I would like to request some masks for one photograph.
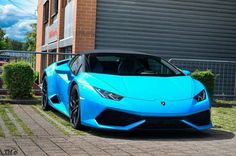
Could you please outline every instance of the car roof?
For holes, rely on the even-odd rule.
[[[87,55],[88,54],[134,54],[143,55],[147,55],[152,56],[159,57],[159,56],[153,53],[147,53],[134,51],[122,50],[110,50],[104,49],[106,50],[99,50],[101,49],[97,50],[83,51],[78,53],[79,55],[83,54]]]

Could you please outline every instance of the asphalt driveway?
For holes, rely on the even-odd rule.
[[[214,129],[204,132],[186,131],[152,132],[148,131],[127,133],[102,131],[88,130],[83,135],[78,135],[74,134],[66,135],[54,126],[38,113],[30,106],[26,105],[14,105],[13,107],[19,118],[30,128],[34,135],[30,136],[23,133],[18,136],[5,135],[5,137],[0,139],[0,155],[35,155],[33,156],[42,155],[95,155],[138,155],[182,155],[180,156],[189,155],[220,155],[218,156],[227,155],[236,155],[236,138],[234,133],[221,130]],[[7,127],[3,128],[4,133],[7,133]],[[0,127],[4,127],[3,122]],[[19,126],[15,127],[19,129]]]

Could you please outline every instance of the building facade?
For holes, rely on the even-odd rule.
[[[38,0],[38,11],[37,32],[37,36],[36,51],[41,52],[51,52],[70,53],[74,53],[85,50],[94,49],[95,47],[95,40],[96,18],[96,0]],[[49,55],[36,55],[36,70],[41,71],[52,62],[65,58],[63,56]]]
[[[191,0],[187,1],[183,0],[38,0],[38,18],[37,41],[37,51],[42,52],[76,53],[80,51],[96,49],[123,49],[134,50],[144,52],[156,53],[165,58],[187,58],[219,60],[236,60],[236,1],[204,0]],[[52,62],[64,58],[59,56],[47,55],[37,56],[37,70],[40,71]]]

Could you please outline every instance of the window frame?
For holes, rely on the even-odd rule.
[[[102,56],[100,57],[108,56],[109,58],[109,55],[121,57],[123,55],[131,55],[129,56],[135,55],[133,56],[139,55],[145,57],[150,58],[158,62],[163,66],[175,74],[171,75],[173,74],[161,75],[152,74],[148,75],[131,75],[133,74],[127,75],[111,74],[110,75],[128,76],[152,76],[163,77],[180,76],[184,76],[183,72],[172,64],[164,59],[160,57],[155,55],[145,54],[132,54],[126,53],[128,54],[124,53],[125,54],[119,53],[95,53],[96,57]],[[93,73],[90,69],[89,67],[87,72],[90,72]],[[106,73],[99,73],[102,74],[108,74]],[[88,66],[90,66],[89,63]],[[91,54],[86,54],[89,55]]]
[[[60,1],[56,0],[52,0],[51,3],[51,18],[52,18],[58,14],[58,6],[59,8],[58,2]]]
[[[44,24],[48,23],[49,15],[49,1],[48,0],[44,3],[43,8],[43,22]]]
[[[174,66],[170,66],[168,62],[168,65],[167,62],[162,59],[158,59],[149,57],[147,61],[148,61],[148,65],[150,69],[151,70],[156,72],[158,71],[154,71],[157,70],[157,66],[157,65],[159,66],[158,69],[160,66],[160,72],[158,72],[160,75],[168,75],[168,73],[172,73],[174,76],[176,73],[175,69],[176,70],[178,69],[174,68],[172,67]],[[151,69],[153,66],[152,67],[150,61],[155,61],[155,63],[154,63],[156,67],[153,68],[156,68],[156,69],[152,70],[154,69]],[[164,71],[166,71],[166,74],[165,73]]]
[[[84,55],[77,55],[73,57],[69,63],[69,67],[72,74],[76,76],[77,75],[85,69],[83,68],[84,62]],[[73,64],[76,60],[80,58],[81,56],[81,63],[78,68],[77,71],[74,72],[72,69]]]

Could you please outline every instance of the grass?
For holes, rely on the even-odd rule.
[[[218,104],[223,104],[236,105],[236,101],[232,101],[220,100],[217,99],[213,101],[216,102]]]
[[[229,131],[236,132],[236,106],[231,107],[233,108],[216,107],[212,107],[212,121],[215,128],[221,128]],[[72,128],[68,119],[64,116],[56,111],[51,111],[45,111],[46,115],[47,114],[52,118],[63,125],[70,130],[80,135],[84,133],[82,131],[76,130]],[[51,123],[58,128],[67,135],[67,133],[57,125],[53,122],[46,118],[38,109],[42,110],[40,105],[36,105],[32,107],[43,116]]]
[[[60,113],[54,110],[50,110],[48,111],[44,111],[44,112],[56,121],[64,126],[69,130],[73,132],[78,135],[82,135],[83,133],[84,132],[75,129],[71,127],[69,120],[69,119]],[[67,132],[59,126],[54,122],[49,119],[49,118],[45,116],[41,109],[41,105],[36,105],[32,106],[34,110],[40,114],[41,115],[54,126],[64,133],[66,135],[68,135],[68,132]]]
[[[33,135],[33,133],[29,127],[19,118],[15,112],[12,107],[12,105],[7,105],[8,107],[9,112],[11,113],[18,123],[23,129],[26,134],[29,135]]]
[[[33,135],[33,133],[29,127],[20,119],[14,111],[12,107],[12,105],[6,104],[2,105],[0,105],[0,116],[3,120],[11,135],[14,136],[19,136],[20,134],[15,125],[10,119],[7,114],[6,110],[7,110],[12,114],[16,121],[23,129],[25,133],[25,134],[29,135]],[[4,134],[1,128],[0,130],[0,136],[4,136]]]
[[[212,110],[212,119],[213,123],[216,128],[223,128],[223,129],[231,131],[236,132],[236,106],[231,107],[233,108],[216,107],[213,107]]]
[[[5,124],[9,131],[12,136],[18,136],[20,135],[19,132],[14,124],[10,119],[7,114],[6,110],[4,109],[6,109],[10,106],[6,104],[4,105],[0,105],[0,115]]]
[[[4,137],[4,134],[2,128],[0,126],[0,137]]]

